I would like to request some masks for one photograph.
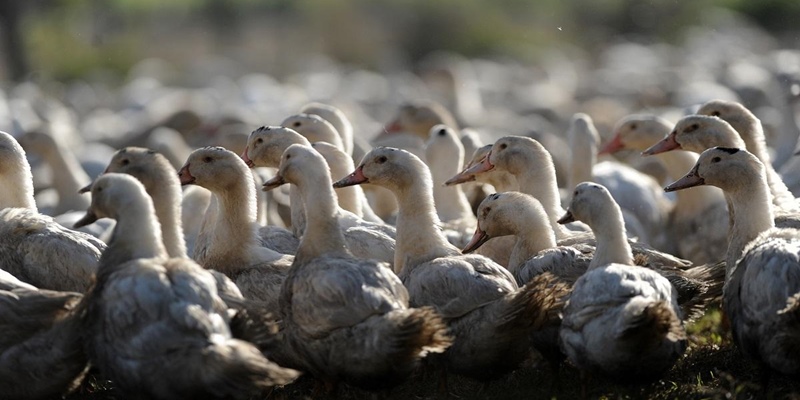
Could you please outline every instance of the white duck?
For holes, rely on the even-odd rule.
[[[398,199],[399,211],[397,219],[397,244],[394,267],[408,289],[412,306],[433,306],[447,321],[455,340],[453,344],[443,355],[448,370],[482,380],[495,378],[516,368],[527,355],[528,337],[532,331],[546,324],[557,317],[565,287],[553,283],[550,275],[544,275],[520,289],[509,272],[486,257],[460,254],[459,250],[449,243],[442,233],[433,203],[431,175],[427,167],[419,158],[404,150],[380,147],[370,151],[353,173],[333,185],[338,187],[369,182],[390,189]]]
[[[99,177],[92,187],[92,203],[81,223],[90,223],[99,218],[115,218],[117,222],[112,240],[101,261],[95,286],[84,298],[86,334],[86,349],[93,363],[126,394],[161,399],[196,397],[209,398],[246,398],[273,385],[284,385],[297,377],[296,371],[279,367],[267,360],[253,344],[231,337],[228,308],[218,295],[215,277],[187,258],[169,259],[163,244],[152,202],[141,183],[129,175],[110,173]]]
[[[740,103],[721,100],[712,100],[702,105],[696,114],[715,116],[729,123],[736,131],[745,143],[745,148],[759,159],[765,165],[768,183],[776,206],[786,211],[798,210],[798,202],[773,167],[771,162],[761,121],[749,110]],[[720,143],[715,146],[725,146],[726,144]]]
[[[673,206],[664,194],[658,182],[650,176],[622,163],[611,161],[596,163],[599,143],[599,135],[591,118],[587,114],[577,113],[571,119],[568,134],[572,158],[568,187],[573,188],[583,181],[597,182],[607,188],[623,211],[627,231],[641,241],[662,250],[668,250],[667,244],[668,240],[663,234],[663,227]]]
[[[75,156],[70,149],[56,137],[43,131],[30,131],[20,137],[19,142],[28,152],[41,157],[50,167],[53,173],[53,186],[58,194],[59,199],[58,204],[53,211],[53,215],[59,215],[71,211],[78,211],[86,209],[90,202],[89,198],[79,193],[82,184],[90,179],[88,175],[83,169]]]
[[[394,246],[395,228],[383,223],[375,223],[366,221],[347,211],[339,209],[337,218],[345,236],[349,248],[357,257],[375,259],[383,261],[392,262],[394,258],[394,253],[386,251]],[[278,167],[282,152],[292,144],[310,145],[307,139],[290,129],[282,127],[262,127],[252,132],[248,140],[247,146],[242,155],[248,164],[255,167]],[[302,200],[296,188],[292,185],[290,189],[290,201],[292,205],[292,230],[297,238],[302,237],[305,226],[305,213]]]
[[[309,372],[326,382],[343,380],[361,387],[376,389],[394,385],[405,380],[428,352],[442,353],[450,344],[446,326],[440,317],[430,308],[408,309],[408,292],[386,262],[356,259],[347,249],[336,215],[338,210],[329,172],[321,155],[307,146],[296,144],[287,148],[283,155],[278,174],[266,183],[264,187],[273,188],[285,183],[296,185],[307,211],[308,225],[281,295],[281,312],[285,336],[295,354],[289,365]]]
[[[354,140],[353,136],[354,134],[352,124],[343,111],[331,105],[317,102],[312,102],[301,107],[301,113],[316,115],[330,123],[340,137],[342,144],[341,150],[349,156],[353,155]]]
[[[676,200],[666,225],[668,236],[674,245],[676,255],[690,260],[696,264],[715,262],[721,259],[727,248],[728,232],[727,204],[722,191],[714,187],[706,186],[677,192]],[[611,154],[624,149],[643,151],[669,133],[673,125],[661,118],[650,115],[633,114],[624,118],[615,125],[613,139],[604,146],[600,154]],[[673,180],[678,179],[697,161],[697,155],[687,151],[672,151],[659,154],[668,173]]]
[[[429,138],[425,145],[426,162],[430,168],[433,180],[433,193],[436,211],[444,226],[462,232],[474,229],[476,220],[466,196],[463,191],[461,186],[445,186],[445,182],[451,177],[459,172],[462,168],[461,161],[464,157],[464,148],[459,138],[454,130],[444,125],[436,125],[431,128]]]
[[[153,201],[156,214],[160,222],[162,237],[169,256],[174,258],[187,257],[186,243],[182,227],[181,212],[181,199],[182,195],[180,182],[177,176],[177,172],[168,159],[160,153],[149,149],[138,147],[127,147],[117,151],[112,157],[104,172],[125,173],[135,177],[142,183]],[[92,183],[80,189],[81,193],[90,192]]]
[[[0,132],[0,183],[6,190],[0,191],[0,264],[5,270],[21,280],[40,288],[61,291],[85,292],[89,287],[105,244],[91,235],[65,228],[49,217],[38,213],[33,196],[33,187],[30,167],[26,159],[24,150],[12,136],[4,132]]]
[[[723,308],[730,322],[736,344],[744,354],[783,374],[796,375],[800,373],[800,267],[800,231],[790,228],[780,228],[775,226],[766,169],[756,156],[742,149],[716,147],[704,151],[691,171],[679,180],[667,186],[664,190],[671,191],[699,185],[712,185],[720,188],[728,194],[733,204],[734,220],[727,256],[727,278],[723,300]]]
[[[207,147],[193,151],[179,172],[181,184],[195,184],[206,188],[214,194],[214,200],[210,206],[217,206],[216,211],[208,214],[197,240],[193,258],[207,269],[214,269],[227,275],[238,285],[246,299],[264,301],[268,310],[276,310],[279,292],[293,258],[261,246],[256,222],[255,189],[252,175],[245,163],[234,153],[220,147]]]
[[[715,116],[691,115],[685,117],[678,121],[673,129],[666,137],[643,152],[644,155],[651,155],[678,149],[691,151],[699,154],[709,148],[717,146],[732,148],[745,148],[745,143],[735,129],[727,122]],[[765,166],[772,203],[775,207],[775,221],[778,227],[800,227],[800,214],[796,208],[796,200],[790,194],[786,196],[784,190],[788,191],[778,176],[777,180],[769,180],[771,167]],[[725,193],[729,209],[729,223],[732,227],[735,212],[731,204],[730,194]]]
[[[571,295],[564,309],[560,335],[562,348],[571,362],[582,371],[602,374],[616,380],[635,381],[655,379],[667,371],[686,350],[686,337],[677,300],[677,293],[668,280],[651,270],[634,266],[632,252],[625,235],[621,211],[607,190],[601,185],[585,182],[576,188],[567,212],[559,221],[563,223],[579,219],[591,227],[597,239],[597,249],[587,272],[576,281]]]
[[[509,172],[515,176],[521,192],[531,195],[541,203],[547,213],[552,228],[560,245],[588,244],[593,246],[593,238],[590,232],[577,232],[566,229],[556,222],[559,214],[564,212],[560,204],[554,169],[549,153],[541,144],[533,139],[517,136],[507,136],[498,140],[481,163],[475,165],[461,174],[465,176],[490,172],[496,169]],[[685,268],[692,264],[688,261],[679,259],[671,255],[659,252],[641,243],[630,243],[636,255],[645,257],[645,262],[654,262],[660,265],[679,268]]]
[[[351,186],[353,187],[340,188],[335,190],[341,208],[352,213],[366,221],[383,224],[383,220],[375,214],[367,200],[363,190],[360,186]],[[310,145],[323,156],[330,170],[332,176],[344,176],[355,168],[354,164],[351,157],[335,146],[326,142],[315,142]]]

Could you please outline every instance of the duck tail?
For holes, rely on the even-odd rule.
[[[725,261],[718,261],[720,262],[706,264],[690,268],[685,271],[688,277],[694,279],[704,282],[708,287],[702,297],[709,303],[721,303],[726,275],[726,265]]]
[[[240,398],[244,395],[251,394],[256,394],[275,385],[284,385],[292,382],[301,374],[297,371],[280,366],[266,359],[263,355],[253,344],[237,339],[230,339],[223,342],[212,344],[205,353],[203,364],[209,374],[200,381],[206,383],[207,393],[211,393],[216,397],[227,397]]]
[[[620,333],[619,337],[624,339],[630,343],[640,343],[647,345],[654,341],[660,342],[661,340],[666,339],[674,342],[681,341],[686,339],[686,332],[680,319],[667,301],[662,300],[646,305],[641,313],[633,318],[627,323],[627,327]]]
[[[500,332],[506,332],[514,330],[537,330],[553,324],[560,324],[560,314],[571,290],[568,285],[560,281],[552,274],[548,272],[537,276],[516,292],[512,294],[507,306],[500,316],[496,329]]]
[[[447,325],[439,314],[431,307],[422,307],[408,310],[399,322],[392,337],[394,352],[393,356],[401,359],[405,358],[407,363],[423,357],[430,353],[443,353],[452,343],[452,339],[449,335]]]

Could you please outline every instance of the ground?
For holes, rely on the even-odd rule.
[[[594,399],[753,399],[759,398],[774,399],[800,399],[800,380],[774,374],[770,376],[767,388],[763,387],[764,378],[759,367],[746,360],[731,342],[730,335],[721,328],[719,311],[714,310],[689,327],[690,346],[685,355],[661,380],[645,385],[616,385],[599,378],[590,379],[587,386],[588,397]],[[581,386],[578,370],[564,364],[559,372],[558,388],[552,385],[554,376],[545,363],[532,362],[507,377],[486,385],[452,375],[448,377],[450,399],[576,399],[581,397]],[[431,399],[444,398],[439,391],[439,375],[434,372],[422,370],[407,382],[387,393],[374,394],[345,386],[339,387],[335,393],[318,397],[340,400],[384,398],[395,399]],[[123,398],[113,388],[111,384],[96,376],[91,376],[78,392],[66,398],[70,400],[106,400]],[[315,388],[315,381],[309,377],[303,377],[295,383],[265,394],[256,400],[311,399]]]

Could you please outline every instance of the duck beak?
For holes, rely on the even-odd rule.
[[[73,228],[79,228],[93,223],[99,219],[96,214],[92,211],[91,206],[86,212],[86,213],[81,219],[74,223]]]
[[[561,224],[565,224],[573,222],[575,222],[575,220],[574,216],[570,210],[567,210],[565,214],[559,219],[558,218],[557,223]]]
[[[262,185],[262,190],[265,191],[269,191],[274,189],[282,185],[287,183],[283,177],[279,174],[274,176],[274,177],[267,181]]]
[[[664,188],[664,192],[670,192],[688,188],[696,186],[705,185],[704,178],[700,177],[697,172],[697,169],[695,168],[680,179],[670,184]]]
[[[674,133],[670,133],[669,135],[659,142],[642,152],[643,156],[653,155],[681,148],[680,144],[676,142]]]
[[[466,173],[469,168],[469,166],[459,173],[448,180],[444,184],[444,186],[450,186],[454,185],[468,182],[475,181],[476,179],[474,174],[468,174]]]
[[[248,153],[249,146],[246,146],[241,155],[240,156],[242,160],[246,163],[249,168],[254,168],[255,166],[253,161],[249,158],[247,153]]]
[[[462,254],[466,254],[474,252],[476,250],[490,239],[489,235],[484,231],[479,228],[481,227],[476,227],[474,234],[469,243],[461,250]]]
[[[91,191],[91,188],[94,182],[90,182],[89,184],[85,186],[78,190],[78,193],[81,194],[86,193]]]
[[[365,183],[369,183],[369,179],[363,175],[363,163],[353,172],[349,175],[332,184],[334,188],[341,188],[360,184]]]
[[[490,162],[491,150],[481,161],[461,172],[459,175],[463,175],[467,174],[470,175],[474,175],[492,170],[495,166]]]
[[[598,155],[612,154],[625,148],[625,144],[623,143],[621,138],[618,133],[614,138],[603,147],[598,153]]]
[[[178,175],[180,182],[182,186],[191,184],[195,184],[196,178],[189,172],[189,164],[186,164],[179,170]]]

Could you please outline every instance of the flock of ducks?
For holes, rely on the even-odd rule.
[[[566,360],[585,375],[599,375],[615,381],[649,381],[663,376],[687,350],[686,324],[720,301],[738,349],[765,369],[793,376],[800,371],[800,204],[772,164],[761,121],[739,102],[712,99],[673,124],[657,115],[631,114],[615,123],[611,139],[602,141],[591,116],[577,112],[569,122],[566,140],[539,135],[498,135],[484,146],[486,135],[460,126],[447,107],[432,101],[416,101],[400,106],[381,134],[367,144],[343,111],[328,104],[310,103],[275,126],[262,126],[249,133],[214,134],[201,145],[159,129],[108,152],[92,183],[92,166],[79,160],[54,129],[30,130],[18,136],[0,132],[0,314],[0,392],[6,398],[35,399],[71,393],[93,369],[127,396],[153,398],[249,398],[308,374],[319,382],[318,390],[331,390],[339,382],[374,391],[395,387],[423,367],[489,382],[522,367],[535,350],[556,370]],[[58,201],[47,203],[36,171],[49,164]],[[573,152],[566,162],[559,154],[558,139]]]

